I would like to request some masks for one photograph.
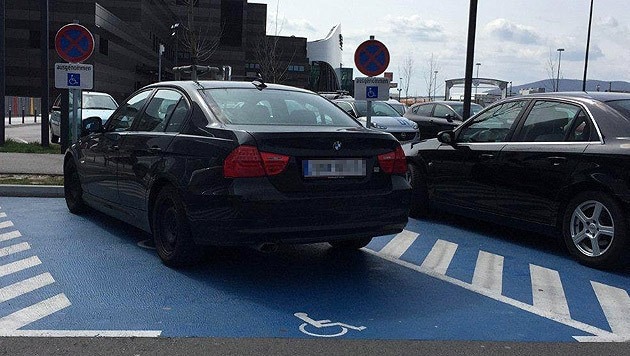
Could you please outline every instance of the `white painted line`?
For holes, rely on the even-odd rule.
[[[557,271],[530,264],[530,269],[532,289],[534,307],[544,311],[570,318],[570,312],[559,274]]]
[[[110,337],[114,338],[125,337],[147,337],[145,338],[158,337],[161,335],[161,331],[155,330],[22,330],[6,331],[0,330],[0,337]]]
[[[437,273],[445,275],[457,249],[458,245],[454,243],[442,240],[438,240],[434,245],[432,249],[421,265],[422,268],[434,271]]]
[[[22,236],[20,232],[18,231],[13,231],[9,232],[0,234],[0,242],[9,240],[15,238],[21,237]]]
[[[487,297],[502,303],[507,304],[522,310],[579,330],[596,336],[603,340],[618,341],[627,341],[608,331],[553,313],[543,311],[528,304],[497,294],[485,289],[436,272],[430,269],[424,268],[402,260],[392,258],[386,255],[382,255],[378,252],[364,248],[361,250],[404,267],[427,275],[434,278],[460,287]]]
[[[2,221],[4,222],[0,222],[0,229],[14,226],[14,224],[10,221]]]
[[[45,273],[7,286],[0,289],[0,303],[1,303],[43,287],[50,284],[54,283],[54,279],[50,273]]]
[[[592,286],[595,292],[613,333],[630,338],[630,297],[626,290],[591,281]]]
[[[12,254],[24,251],[30,249],[30,245],[26,242],[25,242],[9,246],[4,248],[0,248],[0,258],[5,257]]]
[[[31,267],[41,264],[40,259],[36,256],[27,258],[7,264],[0,266],[0,278],[10,274],[18,272]]]
[[[402,232],[398,234],[384,247],[380,251],[380,253],[390,256],[394,258],[400,258],[408,249],[418,237],[418,234],[407,230],[403,230]]]
[[[4,212],[0,213],[0,218],[6,218],[7,217],[6,213],[2,213]]]
[[[23,309],[17,311],[7,316],[0,319],[0,333],[14,331],[40,319],[50,315],[71,305],[71,304],[67,297],[63,294],[59,294]]]
[[[472,281],[472,284],[481,288],[487,289],[493,292],[500,294],[502,293],[502,285],[504,261],[504,257],[502,256],[483,251],[479,251],[479,252]]]

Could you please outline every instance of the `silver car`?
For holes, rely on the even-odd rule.
[[[401,142],[405,142],[418,139],[420,135],[418,129],[418,125],[414,122],[402,116],[390,105],[383,101],[373,101],[371,113],[371,128],[381,130],[392,134]],[[367,118],[367,101],[363,100],[356,100],[353,98],[334,99],[333,102],[349,114],[361,122],[363,126],[366,126]]]
[[[83,91],[82,94],[82,111],[81,115],[82,119],[95,116],[100,117],[103,124],[115,110],[118,106],[118,104],[112,96],[106,93],[99,92]],[[49,120],[51,135],[51,142],[58,143],[60,139],[61,101],[61,95],[59,95],[54,102],[50,113]]]

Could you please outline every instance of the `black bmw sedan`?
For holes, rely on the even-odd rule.
[[[175,266],[194,263],[200,255],[198,245],[252,245],[267,246],[271,244],[329,242],[334,248],[355,249],[365,246],[375,236],[400,232],[407,223],[411,189],[405,177],[407,167],[404,153],[398,141],[390,134],[365,128],[331,102],[312,92],[285,86],[257,83],[213,81],[201,82],[161,82],[140,89],[116,110],[103,126],[97,119],[84,119],[82,138],[66,152],[64,166],[66,203],[72,213],[81,213],[89,206],[153,234],[157,251],[164,263]]]
[[[421,216],[433,208],[446,208],[450,211],[490,220],[495,222],[527,228],[563,236],[567,248],[581,263],[598,268],[610,268],[626,262],[630,251],[630,94],[577,92],[534,95],[515,97],[494,104],[468,120],[454,130],[438,133],[438,138],[404,146],[409,164],[408,178],[413,188],[411,215]]]

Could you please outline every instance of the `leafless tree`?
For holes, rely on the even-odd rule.
[[[550,90],[554,92],[557,91],[558,81],[557,83],[558,75],[557,68],[555,58],[555,54],[550,48],[549,52],[549,56],[546,63],[546,70],[548,79],[544,83],[546,91]],[[562,73],[560,71],[560,77],[562,77]]]
[[[438,84],[436,79],[437,77],[437,71],[439,74],[440,67],[437,59],[432,52],[429,59],[424,75],[425,82],[427,86],[427,90],[429,98],[433,97],[433,93],[437,92],[437,89],[441,88],[442,84]]]
[[[414,59],[413,54],[407,54],[404,58],[401,65],[399,66],[400,78],[401,83],[400,84],[401,88],[405,93],[405,99],[409,98],[409,90],[411,79],[414,73],[415,60]]]
[[[199,0],[182,0],[187,7],[187,11],[186,26],[182,21],[178,24],[181,28],[177,36],[177,40],[184,50],[190,54],[191,62],[194,65],[205,63],[209,60],[216,51],[219,46],[224,26],[220,23],[218,31],[212,31],[213,27],[209,17],[207,20],[196,20],[195,6]]]

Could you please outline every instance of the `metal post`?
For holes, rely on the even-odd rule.
[[[34,123],[37,123],[37,110],[35,107],[34,112]]]
[[[465,81],[463,115],[464,121],[470,117],[472,86],[472,77],[474,57],[475,36],[476,30],[478,0],[470,0],[469,21],[468,33],[467,50],[466,60]]]
[[[69,140],[70,136],[69,131],[70,131],[69,118],[69,101],[69,90],[64,89],[61,95],[61,103],[60,126],[60,135],[61,153],[65,153],[66,150],[69,146]]]
[[[25,108],[26,107],[22,106],[22,124],[26,123],[25,122]]]
[[[592,17],[593,11],[593,0],[591,0],[590,9],[589,22],[588,27],[586,49],[585,56],[585,60],[584,71],[583,76],[582,91],[586,91],[587,72],[589,55],[590,40],[591,34]]]
[[[5,0],[0,0],[0,146],[5,145],[5,108],[5,79],[6,81],[5,72],[5,5]]]
[[[49,119],[47,114],[49,109],[49,4],[48,0],[40,0],[40,15],[41,33],[40,42],[41,64],[41,106],[40,110],[42,114],[41,127],[41,145],[44,147],[49,147]]]
[[[566,49],[562,48],[558,48],[557,50],[559,54],[558,69],[557,73],[556,88],[555,92],[559,92],[559,85],[560,73],[561,57],[561,53]]]
[[[366,122],[366,126],[367,128],[371,128],[371,116],[372,106],[372,102],[371,100],[367,100],[367,109]]]
[[[436,99],[437,80],[437,78],[438,70],[434,71],[434,82],[433,97],[434,102]]]

